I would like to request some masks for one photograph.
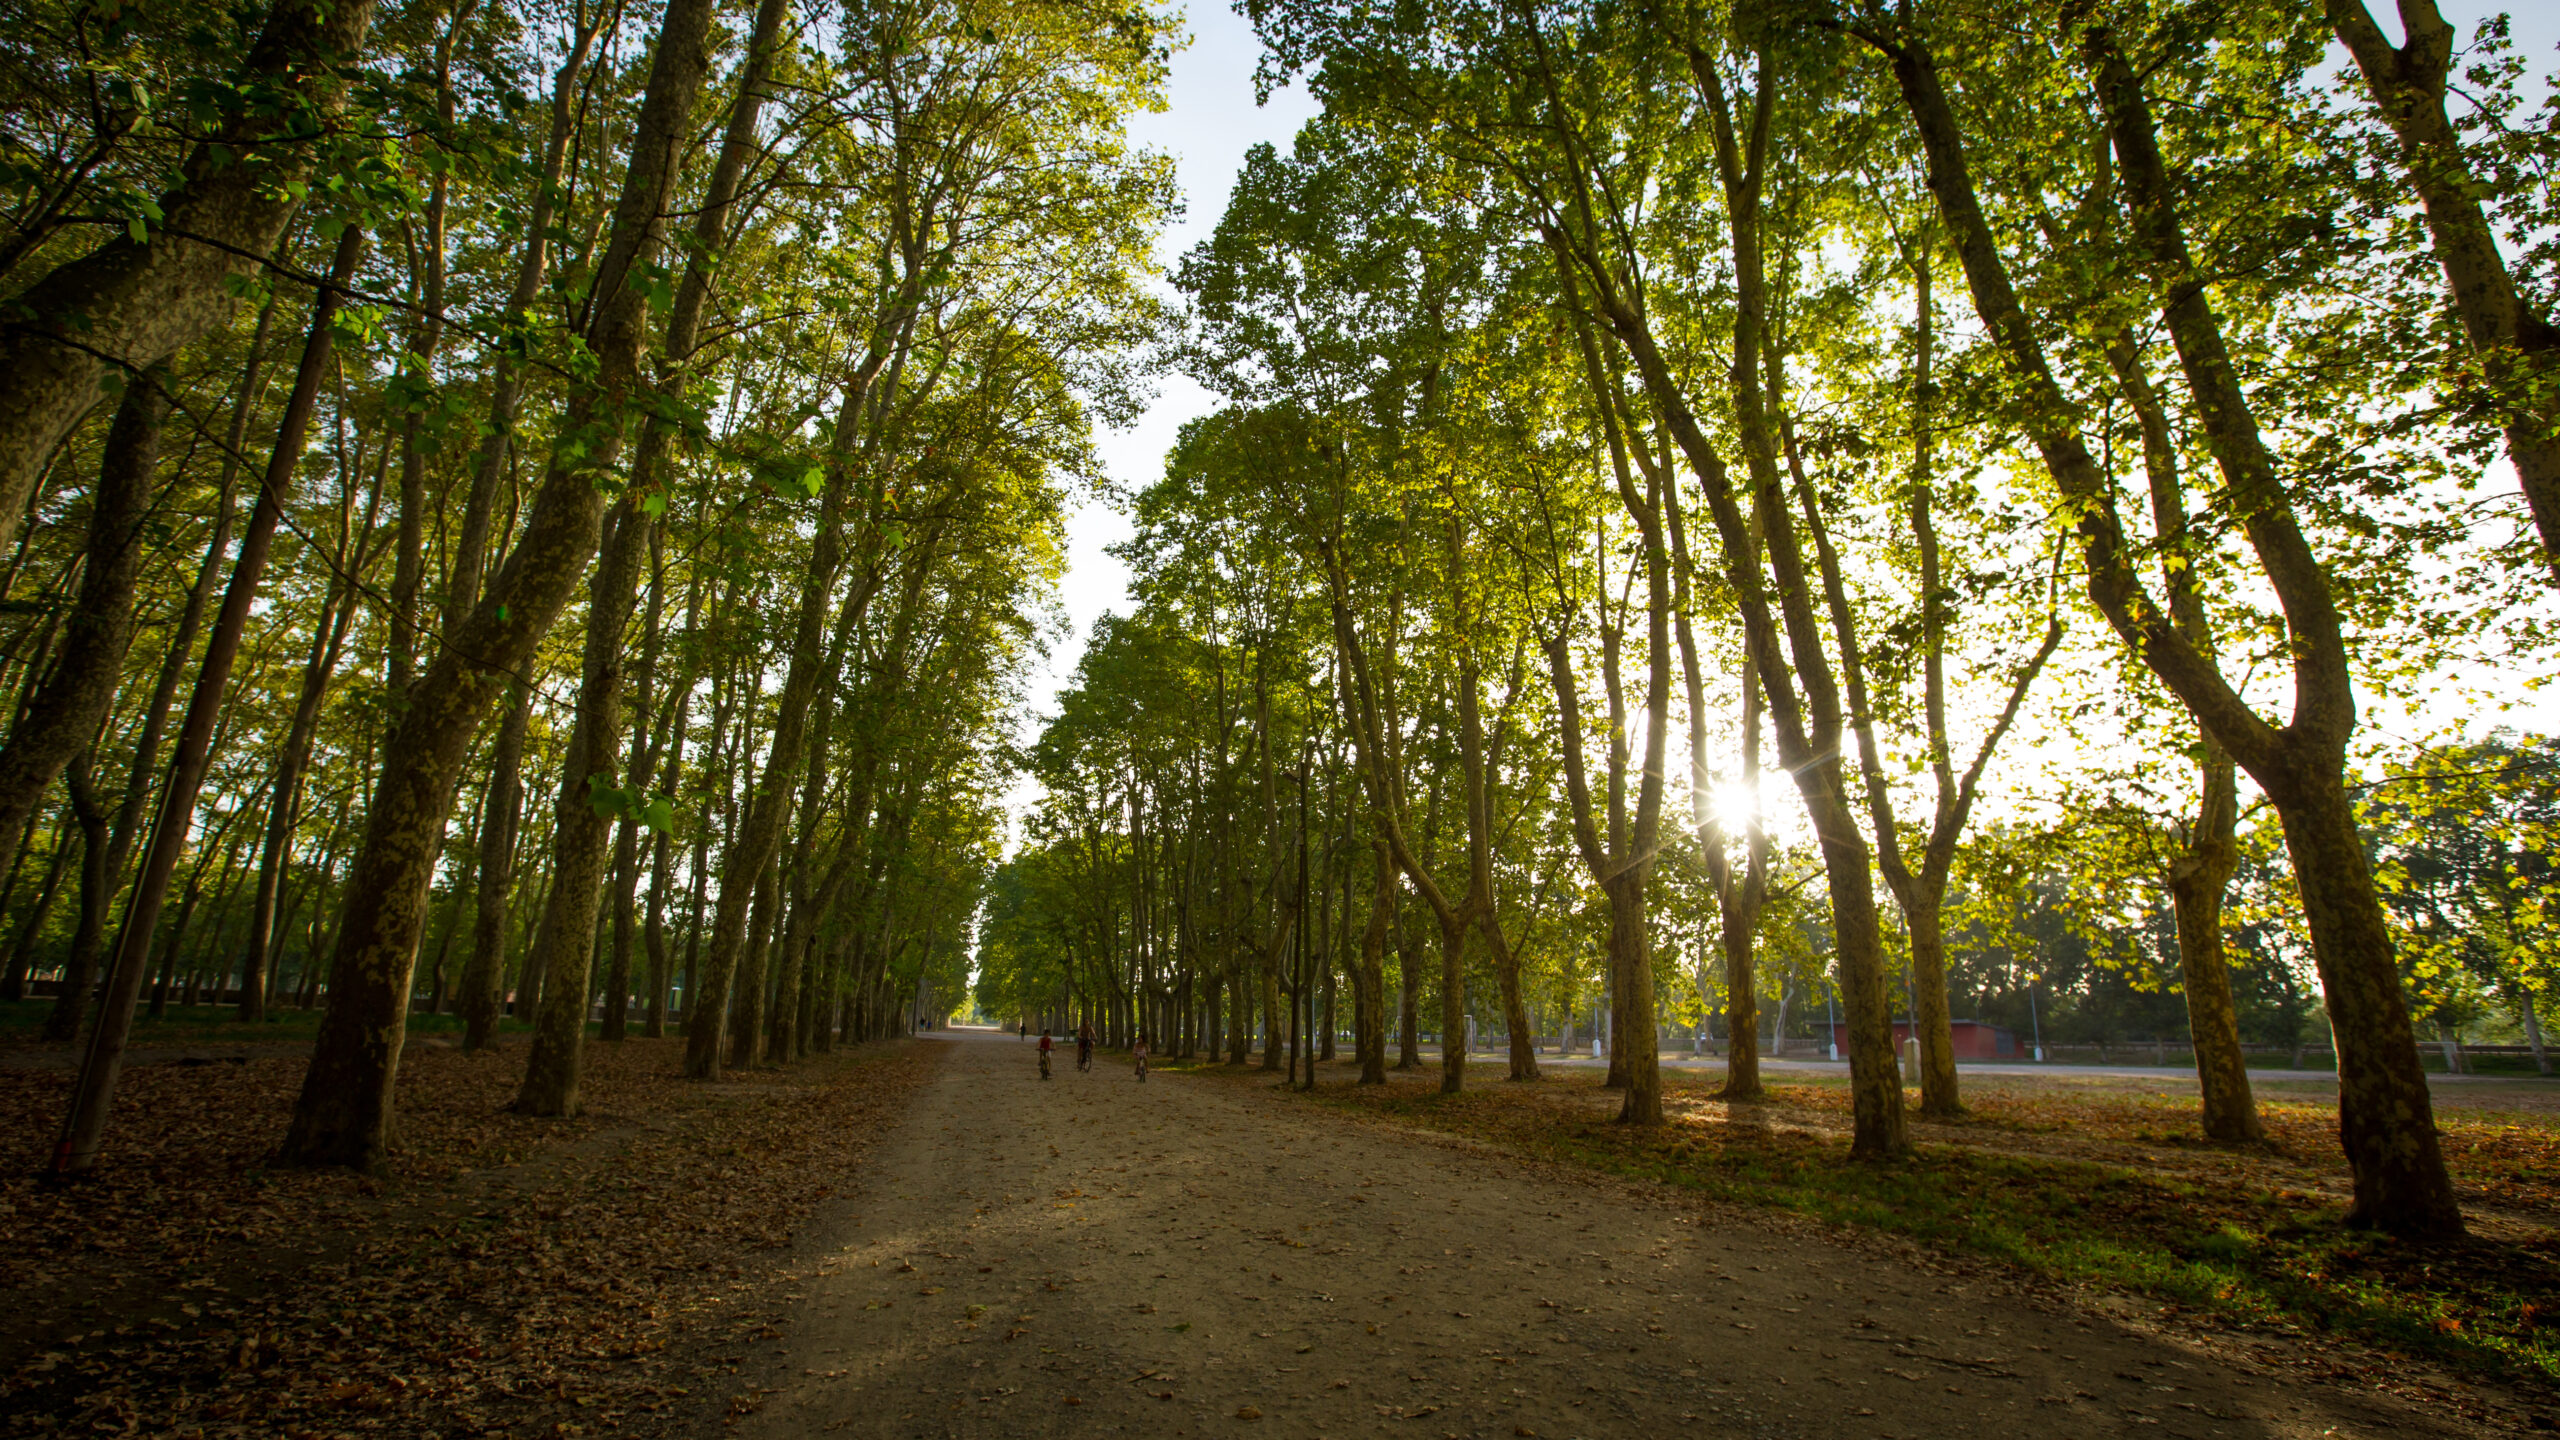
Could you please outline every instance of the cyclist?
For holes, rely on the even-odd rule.
[[[1135,1040],[1133,1047],[1136,1077],[1142,1084],[1147,1077],[1149,1060],[1149,1045],[1146,1037],[1142,1032]]]
[[[1088,1020],[1080,1026],[1077,1038],[1077,1067],[1080,1072],[1090,1073],[1095,1039],[1091,1025]]]
[[[1039,1067],[1040,1077],[1045,1081],[1051,1077],[1052,1038],[1046,1027],[1038,1044]]]

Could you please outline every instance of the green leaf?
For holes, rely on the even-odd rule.
[[[642,807],[638,816],[639,821],[653,831],[663,835],[672,835],[676,816],[675,807],[670,797],[659,795],[653,797]]]

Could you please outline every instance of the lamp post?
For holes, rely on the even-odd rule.
[[[2040,1035],[2040,1020],[2036,1000],[2036,986],[2041,983],[2039,976],[2030,982],[2028,993],[2030,1008],[2034,1060],[2041,1064],[2045,1058]]]

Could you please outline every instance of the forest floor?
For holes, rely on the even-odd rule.
[[[206,1017],[184,1017],[138,1038],[99,1174],[60,1188],[37,1179],[71,1078],[66,1049],[0,1041],[0,1255],[0,1435],[344,1436],[716,1434],[730,1411],[753,1404],[736,1377],[782,1318],[775,1268],[801,1223],[862,1172],[865,1153],[896,1121],[947,1047],[917,1041],[858,1048],[705,1086],[678,1079],[683,1041],[635,1039],[587,1048],[584,1116],[562,1123],[506,1114],[525,1056],[520,1037],[491,1055],[466,1056],[436,1033],[414,1035],[403,1064],[398,1154],[382,1177],[268,1169],[301,1078],[309,1042],[290,1043],[293,1019],[247,1031]]]
[[[1482,1069],[1457,1106],[1435,1100],[1419,1076],[1355,1093],[1347,1067],[1327,1067],[1316,1104],[1249,1070],[1162,1071],[1142,1086],[1119,1055],[1039,1081],[1032,1047],[1011,1037],[957,1031],[946,1060],[872,1159],[868,1192],[822,1211],[792,1254],[795,1298],[739,1432],[763,1440],[826,1436],[1236,1435],[1597,1436],[1679,1433],[1768,1436],[1954,1436],[1993,1427],[2062,1435],[2290,1437],[2526,1433],[2560,1422],[2547,1391],[2436,1357],[2413,1358],[2283,1321],[2214,1321],[2133,1287],[2059,1283],[2049,1272],[1890,1225],[1837,1224],[1797,1206],[1730,1203],[1619,1164],[1600,1124],[1606,1095],[1587,1083],[1505,1087]],[[1764,1108],[1790,1152],[1842,1147],[1825,1133],[1826,1097],[1813,1093]],[[2102,1166],[2073,1159],[2087,1191],[2057,1182],[2044,1204],[2110,1204]],[[1932,1140],[1909,1173],[1916,1188],[1950,1166]]]
[[[229,1060],[251,1056],[307,1054],[316,1037],[322,1012],[282,1003],[257,1022],[240,1022],[232,1005],[171,1006],[161,1016],[138,1011],[129,1041],[128,1064],[144,1065]],[[14,1002],[0,1001],[0,1069],[76,1070],[81,1058],[78,1046],[46,1043],[41,1032],[55,1005],[50,998],[38,998]],[[459,1039],[464,1024],[457,1014],[412,1014],[408,1030],[412,1040]],[[497,1027],[502,1040],[530,1032],[529,1022],[501,1016]]]

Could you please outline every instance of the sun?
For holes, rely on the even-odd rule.
[[[1762,810],[1756,788],[1737,780],[1717,784],[1710,793],[1710,808],[1719,824],[1728,829],[1738,830],[1759,817]]]

